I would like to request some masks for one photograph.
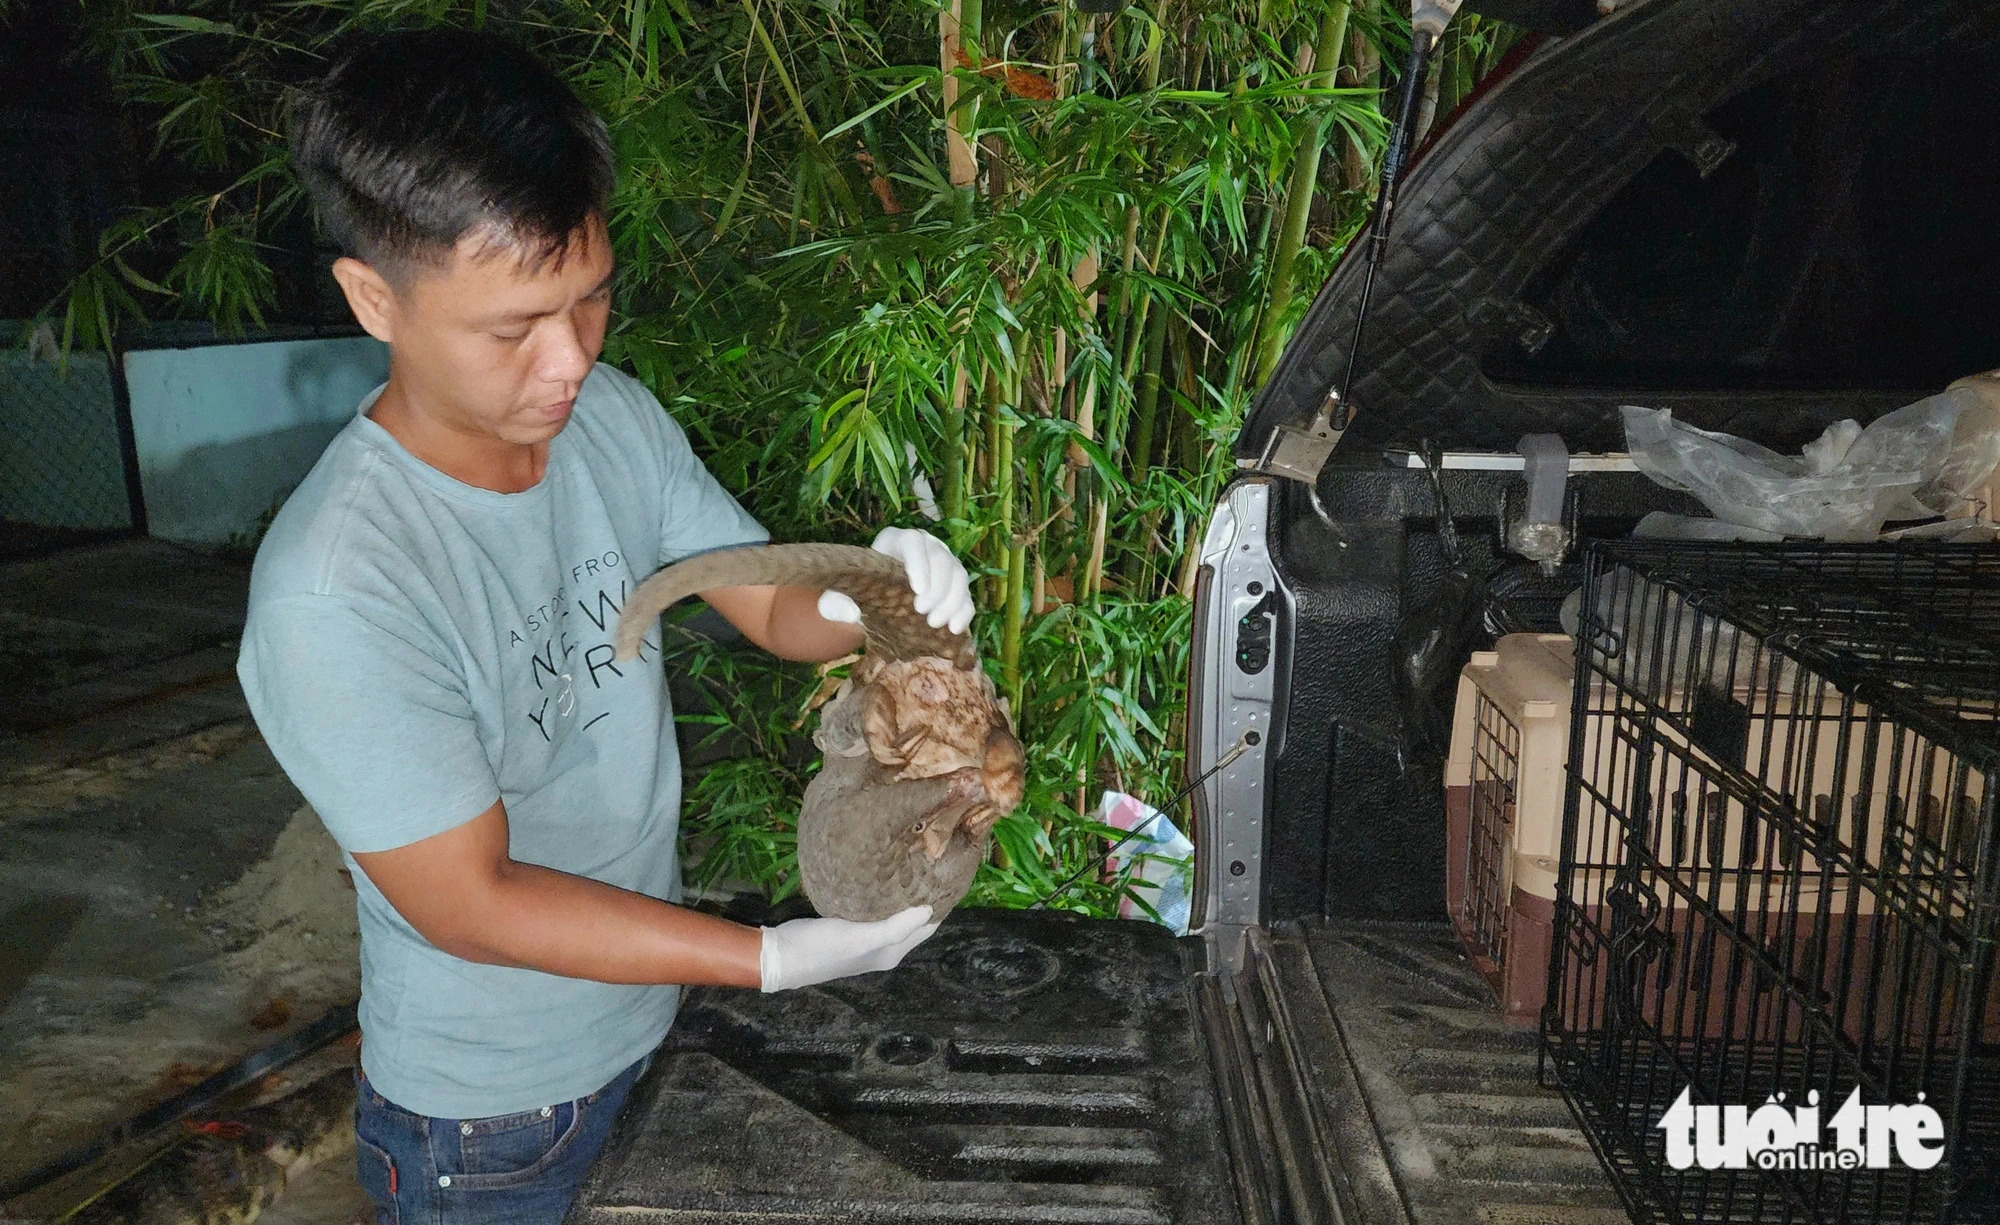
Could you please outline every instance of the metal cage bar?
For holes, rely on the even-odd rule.
[[[1570,1100],[1636,1220],[1683,1222],[2000,1221],[2000,997],[1993,990],[2000,751],[2000,550],[1960,546],[1760,546],[1604,541],[1591,549],[1578,647],[1569,775],[1543,1037],[1544,1067]],[[1822,1168],[1801,1148],[1794,1168],[1674,1167],[1662,1121],[1684,1091],[1692,1104],[1757,1110],[1766,1102],[1813,1100],[1828,1117],[1857,1087],[1867,1104],[1927,1103],[1943,1120],[1942,1158],[1934,1168]],[[1712,1138],[1728,1140],[1726,1111]]]

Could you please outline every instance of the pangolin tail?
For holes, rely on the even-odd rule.
[[[913,593],[900,560],[863,547],[820,543],[802,543],[741,547],[704,554],[662,569],[639,586],[622,609],[615,634],[616,658],[622,662],[636,656],[644,637],[664,610],[688,596],[723,586],[795,586],[838,591],[852,598],[861,610],[869,651],[882,661],[930,656],[948,659],[962,667],[973,667],[974,651],[970,636],[932,627],[913,608]]]

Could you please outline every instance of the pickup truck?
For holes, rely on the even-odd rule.
[[[1699,509],[1637,473],[1622,451],[1621,404],[1672,409],[1679,420],[1794,450],[1841,417],[1866,421],[2000,361],[2000,6],[1968,0],[1471,0],[1471,6],[1539,33],[1421,146],[1406,177],[1347,405],[1329,397],[1347,363],[1363,267],[1351,258],[1334,271],[1247,418],[1202,554],[1189,704],[1189,777],[1244,749],[1195,792],[1195,933],[1181,940],[1155,925],[1042,912],[959,911],[897,971],[776,996],[695,990],[572,1212],[574,1223],[901,1222],[905,1223],[1610,1225],[1638,1212],[1600,1168],[1599,1147],[1543,1074],[1535,1029],[1512,1023],[1450,926],[1442,753],[1427,729],[1448,723],[1459,666],[1503,632],[1559,632],[1559,604],[1580,582],[1575,554],[1538,565],[1502,545],[1524,509],[1522,437],[1556,433],[1570,456],[1561,521],[1574,542],[1627,535],[1646,512]]]

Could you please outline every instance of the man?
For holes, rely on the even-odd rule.
[[[632,379],[595,363],[606,329],[612,264],[603,219],[613,171],[604,124],[534,57],[496,36],[439,31],[384,36],[350,53],[297,101],[293,156],[323,224],[346,252],[332,269],[360,325],[391,348],[390,376],[331,445],[274,523],[257,556],[239,672],[260,731],[353,864],[362,932],[360,1174],[383,1222],[558,1222],[632,1083],[673,1019],[680,983],[788,988],[892,966],[936,928],[923,907],[871,924],[807,918],[760,931],[678,907],[679,763],[654,637],[640,667],[614,664],[610,636],[623,598],[655,567],[698,551],[765,540],[765,533],[715,482],[654,398]],[[859,646],[858,612],[844,596],[801,589],[741,586],[705,595],[750,641],[787,659],[830,660]],[[973,612],[963,567],[929,535],[888,528],[876,545],[906,560],[920,613],[961,630]]]

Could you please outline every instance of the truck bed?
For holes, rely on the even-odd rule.
[[[1236,977],[1203,973],[1201,944],[1144,924],[1047,913],[959,910],[897,970],[783,994],[694,989],[571,1211],[570,1225],[658,1220],[683,1225],[790,1223],[1170,1225],[1618,1225],[1626,1220],[1561,1099],[1537,1083],[1533,1034],[1505,1028],[1487,984],[1464,961],[1448,925],[1313,920],[1252,933],[1248,969]]]
[[[1449,925],[1313,919],[1253,934],[1249,968],[1240,981],[1205,980],[1202,1011],[1216,1037],[1220,1076],[1249,1090],[1225,1099],[1243,1126],[1266,1130],[1272,1143],[1245,1147],[1265,1168],[1245,1170],[1240,1185],[1264,1188],[1264,1205],[1250,1205],[1245,1219],[1269,1222],[1341,1221],[1361,1225],[1622,1225],[1627,1219],[1586,1140],[1556,1091],[1538,1084],[1535,1034],[1505,1026],[1488,984],[1465,960]]]
[[[1223,1225],[1234,1220],[1227,1162],[1214,1140],[1220,1121],[1187,986],[1193,945],[1147,923],[1091,920],[1053,912],[958,910],[896,970],[780,994],[694,989],[568,1217],[570,1222],[791,1223]]]

